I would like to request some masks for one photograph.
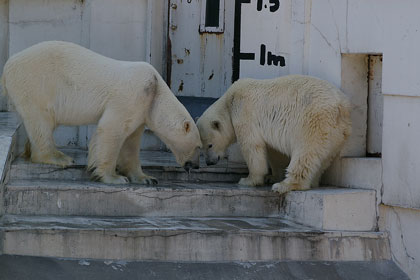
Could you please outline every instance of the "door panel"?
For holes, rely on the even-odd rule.
[[[172,91],[178,96],[199,97],[206,97],[217,98],[221,96],[231,84],[232,74],[232,58],[234,19],[234,1],[225,1],[219,6],[222,10],[219,15],[220,21],[224,28],[203,28],[203,21],[205,22],[206,5],[208,0],[170,0],[169,15],[169,35],[170,55],[171,62],[170,67],[170,77],[168,77]],[[200,32],[200,23],[201,24],[201,30],[205,32]],[[215,30],[208,32],[206,30]]]

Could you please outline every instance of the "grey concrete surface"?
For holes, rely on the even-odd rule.
[[[35,181],[31,180],[17,181],[12,180],[7,186],[5,197],[5,203],[6,213],[12,214],[33,215],[117,216],[140,216],[144,217],[157,216],[189,216],[202,217],[209,216],[213,217],[220,216],[228,217],[237,216],[262,217],[279,215],[282,198],[267,187],[252,188],[239,186],[235,184],[221,183],[211,183],[163,182],[156,186],[140,185],[109,185],[86,181],[75,182],[71,181],[66,182],[54,180]]]
[[[0,280],[83,280],[129,280],[133,279],[168,280],[180,279],[185,280],[410,280],[392,261],[352,262],[299,262],[295,261],[283,262],[257,262],[201,263],[150,262],[133,262],[80,259],[63,259],[2,255],[0,259]]]
[[[17,141],[17,131],[20,125],[20,121],[16,114],[7,112],[1,112],[0,115],[0,216],[4,214],[4,194],[5,184],[8,180],[8,176],[11,163],[14,157],[14,148]],[[0,252],[1,254],[1,247]]]
[[[359,232],[321,231],[276,218],[143,218],[75,217],[34,216],[4,215],[0,232],[3,231],[3,254],[60,257],[77,258],[176,261],[261,261],[286,260],[349,261],[390,260],[388,237],[386,233],[378,232]]]
[[[238,182],[240,178],[247,176],[248,171],[246,165],[225,160],[220,161],[217,165],[208,167],[205,165],[204,158],[201,158],[200,166],[200,170],[192,170],[189,174],[180,166],[176,162],[172,153],[161,151],[141,151],[140,156],[142,167],[146,174],[154,176],[160,180],[169,181],[206,182]],[[52,165],[36,164],[26,161],[21,158],[17,158],[13,164],[10,173],[10,179],[26,179],[30,180],[49,179],[72,180],[80,180],[89,181],[89,175],[85,169],[87,158],[87,150],[66,148],[61,150],[65,153],[73,157],[75,161],[75,165],[67,168],[61,168]]]
[[[320,229],[327,230],[367,231],[373,231],[377,227],[376,216],[377,218],[376,207],[376,192],[372,190],[341,188],[319,188],[306,191],[296,191],[290,192],[286,195],[281,211],[285,218]]]

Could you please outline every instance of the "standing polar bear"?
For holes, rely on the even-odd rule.
[[[198,130],[193,120],[182,104],[178,101],[156,70],[149,63],[119,61],[105,57],[72,43],[52,41],[35,45],[11,57],[5,65],[2,81],[5,91],[12,101],[23,120],[30,142],[31,160],[35,162],[60,165],[64,167],[73,164],[72,158],[57,150],[54,143],[53,132],[58,125],[73,125],[98,124],[89,146],[88,167],[94,177],[105,183],[128,183],[128,178],[131,182],[146,183],[157,183],[156,179],[143,173],[141,167],[139,157],[140,139],[145,126],[151,129],[173,152],[178,163],[186,168],[198,168],[199,152],[201,142]],[[120,174],[116,174],[116,167]]]
[[[313,77],[296,75],[291,75],[275,79],[265,80],[245,79],[235,82],[222,97],[206,110],[200,118],[197,123],[205,153],[207,164],[214,164],[225,155],[226,148],[234,142],[238,142],[249,170],[249,177],[240,179],[239,184],[250,186],[262,185],[268,173],[268,164],[272,170],[271,179],[278,178],[281,172],[278,167],[282,154],[291,158],[284,180],[273,185],[273,190],[282,193],[294,190],[305,190],[317,185],[321,175],[338,153],[351,132],[350,105],[345,95],[335,87],[327,82]]]

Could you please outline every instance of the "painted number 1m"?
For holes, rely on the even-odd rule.
[[[280,1],[278,0],[269,0],[270,5],[269,8],[270,12],[276,12],[280,7]],[[264,0],[258,0],[257,3],[257,11],[262,11],[263,7],[266,9],[267,8],[268,8],[267,4],[264,4]]]

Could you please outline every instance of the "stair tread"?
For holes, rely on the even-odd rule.
[[[73,216],[33,216],[11,215],[6,214],[2,218],[0,228],[6,231],[27,230],[36,231],[41,230],[68,231],[102,231],[147,232],[161,233],[166,232],[185,232],[198,231],[202,233],[209,232],[227,232],[231,233],[238,232],[243,233],[247,232],[256,234],[261,233],[267,234],[294,235],[325,236],[330,238],[335,236],[339,237],[352,236],[362,236],[366,238],[382,238],[387,236],[385,232],[343,231],[325,231],[298,224],[288,220],[275,217],[252,218],[246,217],[202,217],[198,218],[194,217],[99,217]]]
[[[220,217],[208,218],[182,217],[121,217],[117,218],[76,216],[61,217],[53,216],[24,216],[7,214],[3,216],[0,231],[4,241],[3,250],[5,254],[78,258],[140,260],[181,261],[255,261],[282,260],[353,260],[353,261],[390,259],[389,249],[387,241],[388,236],[386,232],[342,231],[327,231],[297,224],[288,220],[277,218]]]
[[[119,185],[113,185],[96,182],[87,181],[55,180],[48,179],[34,180],[26,180],[12,179],[7,185],[7,191],[20,190],[34,190],[38,189],[47,190],[94,190],[98,189],[104,192],[123,191],[132,190],[130,191],[141,190],[161,190],[165,189],[174,190],[228,190],[238,192],[250,192],[269,193],[273,195],[277,195],[276,193],[271,191],[271,186],[268,185],[256,187],[251,187],[243,186],[233,183],[205,182],[198,183],[179,181],[163,181],[156,185],[137,184]],[[371,193],[373,190],[360,189],[356,188],[347,188],[331,186],[320,186],[320,187],[302,191],[292,191],[296,194],[303,193],[307,193],[323,195],[349,194],[352,193]]]
[[[174,156],[171,152],[161,151],[152,151],[142,150],[140,152],[141,164],[143,169],[156,169],[156,168],[170,171],[171,170],[176,170],[185,171],[176,161]],[[247,173],[248,171],[246,164],[242,163],[226,161],[226,159],[220,160],[218,164],[210,166],[206,166],[204,158],[201,155],[200,160],[200,170],[191,170],[191,172],[198,172],[202,171],[211,172],[218,172],[222,171]],[[64,169],[75,169],[85,168],[87,161],[88,151],[80,148],[60,148],[60,150],[74,159],[75,164]],[[12,164],[14,166],[29,166],[48,169],[56,169],[58,170],[63,169],[57,166],[45,164],[33,163],[30,162],[21,157],[17,157]]]

